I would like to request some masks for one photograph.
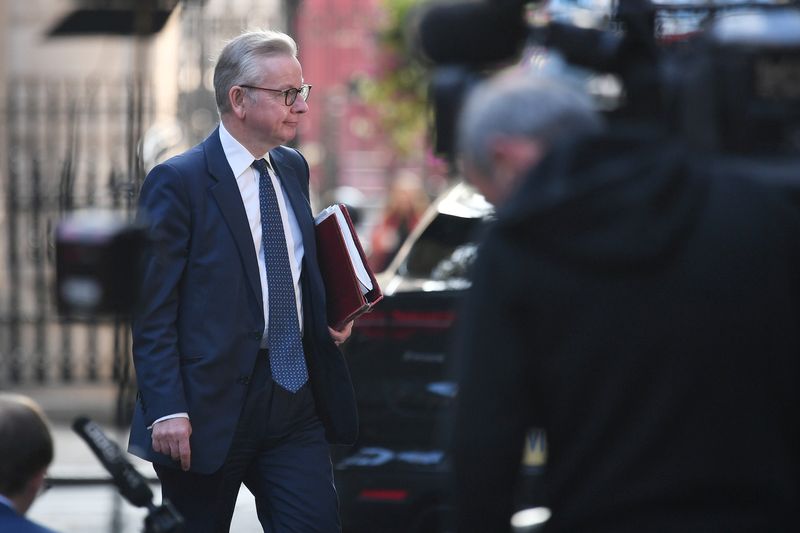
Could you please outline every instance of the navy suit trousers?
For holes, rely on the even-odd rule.
[[[307,383],[294,395],[274,383],[271,376],[267,351],[260,351],[257,359],[231,448],[222,468],[209,476],[158,465],[153,465],[162,485],[163,497],[170,500],[184,517],[186,532],[199,533],[228,532],[236,500],[242,482],[255,496],[259,520],[267,533],[332,533],[340,531],[337,496],[334,486],[328,444],[323,426],[316,413],[313,397]]]

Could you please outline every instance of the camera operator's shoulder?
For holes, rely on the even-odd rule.
[[[800,156],[796,157],[744,158],[731,159],[724,162],[722,168],[726,175],[752,181],[757,184],[776,190],[781,190],[788,194],[797,194],[800,189]]]
[[[792,169],[788,169],[784,172],[771,174],[767,173],[752,178],[758,183],[769,189],[776,202],[783,204],[792,209],[794,213],[800,216],[800,161],[798,161],[796,166]]]
[[[743,193],[749,197],[751,202],[760,200],[775,216],[784,216],[800,224],[800,156],[790,157],[763,157],[731,158],[718,162],[716,169],[717,179],[722,183],[731,181],[739,184],[738,189],[744,189]]]

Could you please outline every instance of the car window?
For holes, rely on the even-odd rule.
[[[412,277],[442,281],[465,278],[469,267],[475,258],[477,245],[475,241],[479,227],[483,222],[483,218],[463,217],[439,213],[427,228],[422,232],[410,251],[401,269],[402,274]]]

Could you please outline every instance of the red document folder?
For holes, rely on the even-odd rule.
[[[316,238],[318,261],[326,289],[327,315],[329,325],[335,329],[339,329],[345,324],[371,309],[384,296],[368,264],[345,204],[336,204],[323,211],[316,219]]]

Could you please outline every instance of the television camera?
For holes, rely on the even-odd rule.
[[[145,227],[140,221],[132,221],[122,213],[96,209],[73,213],[61,220],[55,230],[56,266],[55,286],[57,306],[60,314],[71,319],[123,318],[133,310],[138,292],[138,281],[137,264],[147,242]]]
[[[512,63],[523,63],[534,69],[563,65],[562,74],[583,78],[584,89],[594,96],[612,124],[616,120],[656,122],[686,139],[689,145],[707,153],[777,157],[800,154],[800,4],[796,0],[758,1],[713,0],[706,2],[627,0],[556,0],[526,6],[525,0],[488,0],[481,2],[433,5],[419,16],[418,44],[423,56],[436,65],[432,87],[437,152],[454,157],[453,138],[460,105],[471,85],[488,71]]]

